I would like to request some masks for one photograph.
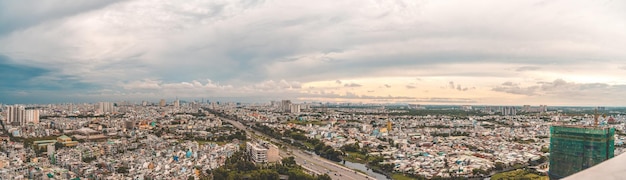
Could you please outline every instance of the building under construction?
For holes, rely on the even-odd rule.
[[[552,126],[550,129],[550,156],[549,175],[551,179],[559,179],[573,174],[600,163],[614,156],[614,138],[615,128],[597,127],[569,126]]]

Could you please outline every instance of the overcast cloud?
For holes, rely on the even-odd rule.
[[[348,101],[427,102],[482,104],[502,104],[521,103],[570,105],[596,104],[595,99],[606,99],[605,105],[624,105],[626,96],[610,97],[626,86],[626,50],[626,3],[621,1],[402,1],[348,0],[344,1],[202,0],[180,2],[171,0],[89,1],[0,1],[0,95],[0,103],[74,102],[108,100],[156,100],[162,98],[184,97],[189,99],[223,97],[258,100],[287,98],[297,100],[322,100],[340,97]],[[420,86],[405,85],[414,81],[419,76]],[[411,79],[404,82],[391,82],[403,78]],[[378,87],[386,87],[376,91],[367,91]],[[316,87],[312,91],[301,87]]]

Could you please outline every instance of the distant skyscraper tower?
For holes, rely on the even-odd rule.
[[[111,113],[115,112],[115,110],[114,103],[110,102],[99,102],[98,105],[98,110],[97,108],[98,113]]]
[[[20,126],[25,125],[25,108],[22,106],[16,105],[12,105],[14,106],[8,106],[7,109],[7,122],[10,122],[11,124]]]
[[[38,124],[39,122],[39,110],[37,109],[29,109],[25,111],[25,119],[26,123],[33,122],[31,123]]]
[[[547,112],[547,105],[540,105],[539,110],[541,112]]]
[[[392,130],[392,123],[390,119],[387,119],[387,128],[388,132],[391,132]]]
[[[503,116],[515,116],[517,112],[517,111],[516,107],[512,107],[512,106],[510,107],[502,107],[501,110]]]
[[[614,140],[615,128],[596,127],[584,127],[562,126],[552,126],[550,129],[550,141],[549,176],[553,179],[558,179],[563,178],[593,166],[613,157],[614,155]]]
[[[292,104],[291,103],[289,112],[292,113],[299,113],[301,112],[301,108],[300,104]]]
[[[291,106],[291,101],[289,100],[282,100],[281,104],[281,108],[283,112],[289,112],[291,109],[290,110]]]
[[[174,107],[178,108],[179,106],[180,108],[180,102],[178,98],[174,101]]]
[[[167,104],[166,103],[165,99],[161,99],[159,103],[160,108],[161,107],[163,107]]]

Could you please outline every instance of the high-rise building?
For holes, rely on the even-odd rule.
[[[300,104],[292,104],[291,103],[289,112],[292,113],[300,113],[301,109],[301,108]]]
[[[613,157],[614,155],[614,138],[615,128],[595,127],[558,126],[552,126],[550,129],[550,153],[549,176],[554,179],[559,179],[573,174],[593,166]]]
[[[246,149],[250,156],[253,162],[258,163],[263,163],[267,162],[267,155],[268,149],[256,143],[251,142],[247,142],[246,147],[248,149]]]
[[[517,113],[517,108],[512,106],[510,107],[501,107],[501,112],[503,116],[515,116]]]
[[[38,124],[39,122],[39,110],[37,109],[27,109],[25,112],[25,122],[27,123],[31,122],[35,124]]]
[[[548,112],[548,105],[539,105],[539,112]]]
[[[281,103],[281,108],[283,112],[289,112],[290,110],[291,101],[289,100],[282,100]]]
[[[20,126],[25,125],[25,108],[22,106],[16,105],[12,105],[14,106],[8,106],[7,109],[7,122],[12,124]]]
[[[166,103],[165,99],[161,99],[159,103],[160,108],[161,107],[163,107],[167,104]]]
[[[115,112],[115,110],[114,103],[110,102],[99,102],[98,105],[98,109],[96,111],[99,113],[103,114],[107,113],[111,113]]]
[[[267,142],[247,142],[246,145],[246,151],[250,156],[253,162],[255,163],[259,163],[276,162],[280,160],[279,151],[277,146]]]
[[[180,102],[178,98],[174,101],[174,107],[178,108],[179,106],[180,108]]]

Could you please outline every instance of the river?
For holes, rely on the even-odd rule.
[[[384,175],[379,173],[377,173],[375,172],[370,169],[367,168],[366,165],[359,163],[355,163],[347,161],[345,161],[345,166],[351,169],[357,169],[363,172],[365,172],[370,176],[374,177],[378,180],[391,180]]]

